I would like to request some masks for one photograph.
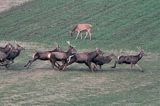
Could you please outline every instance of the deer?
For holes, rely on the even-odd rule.
[[[0,51],[0,66],[6,66],[4,67],[8,68],[8,66],[10,63],[10,62],[7,58],[9,55],[11,51],[11,48],[9,52],[8,50],[8,53],[3,53],[5,52]]]
[[[12,47],[13,48],[14,48],[12,44],[8,43],[5,47],[0,47],[0,51],[6,53],[8,53]]]
[[[14,63],[14,59],[19,56],[22,50],[24,50],[26,49],[18,44],[15,45],[17,46],[16,49],[13,45],[12,48],[9,53],[6,59],[12,62],[11,63],[11,64]]]
[[[32,64],[34,62],[37,60],[47,61],[51,60],[50,59],[49,55],[50,57],[50,53],[55,52],[63,52],[63,51],[57,43],[57,47],[55,49],[48,51],[36,51],[36,53],[34,54],[32,59],[28,61],[26,65],[23,67],[25,67],[29,68]],[[57,65],[59,66],[58,62]]]
[[[65,52],[54,52],[50,53],[49,58],[50,58],[50,62],[51,62],[53,69],[55,67],[59,69],[60,71],[60,67],[55,64],[57,61],[61,61],[63,63],[61,64],[66,64],[69,56],[73,55],[73,54],[77,53],[77,50],[71,45],[69,41],[67,41],[67,42],[69,46],[67,51]]]
[[[62,70],[65,70],[67,66],[72,64],[73,63],[82,63],[86,65],[86,67],[87,65],[91,72],[92,71],[93,72],[94,71],[91,65],[91,64],[93,60],[93,59],[102,54],[104,53],[98,48],[96,48],[96,50],[91,52],[87,52],[77,53],[73,55],[72,55],[68,58],[68,62],[65,64],[64,65],[62,68]]]
[[[102,65],[110,63],[114,58],[116,58],[115,54],[113,53],[112,53],[108,55],[103,56],[105,55],[100,55],[95,58],[94,58],[92,62],[94,63],[94,68],[98,69],[97,68],[97,65],[99,65],[100,70],[102,67]]]
[[[134,66],[135,66],[141,70],[143,72],[144,72],[140,66],[139,67],[138,63],[142,58],[145,54],[144,55],[144,50],[142,50],[136,55],[129,55],[125,56],[123,55],[119,56],[117,60],[115,62],[113,67],[112,65],[112,68],[116,68],[116,64],[130,64],[131,66],[131,70],[133,67]]]
[[[88,35],[90,36],[90,40],[91,40],[92,34],[91,33],[92,25],[91,24],[83,23],[81,24],[77,24],[70,32],[71,36],[73,36],[73,33],[76,32],[77,32],[77,35],[75,39],[78,39],[78,36],[81,35],[81,40],[82,38],[82,33],[80,32],[86,32],[86,36],[83,38],[86,39]]]

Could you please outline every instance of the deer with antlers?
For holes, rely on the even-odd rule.
[[[57,61],[61,61],[63,63],[61,64],[66,64],[69,56],[73,55],[77,53],[77,50],[73,47],[69,41],[67,41],[67,42],[69,46],[67,52],[54,52],[50,53],[49,58],[53,68],[55,67],[59,69],[61,68],[55,64]]]
[[[131,70],[133,67],[134,66],[138,67],[142,72],[143,72],[142,68],[138,65],[138,63],[142,58],[144,55],[144,50],[140,50],[140,52],[136,55],[129,55],[125,56],[123,55],[119,56],[117,60],[115,62],[114,66],[111,68],[116,68],[116,64],[130,64],[131,66]]]
[[[68,57],[68,60],[66,64],[64,64],[63,70],[66,69],[67,66],[73,63],[83,63],[87,66],[88,66],[89,69],[93,72],[94,71],[91,65],[91,64],[93,60],[93,59],[102,54],[104,53],[98,48],[96,48],[96,50],[91,52],[87,52],[77,53]]]

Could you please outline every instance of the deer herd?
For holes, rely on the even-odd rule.
[[[113,59],[114,61],[114,65],[110,68],[116,68],[116,65],[119,64],[130,64],[132,70],[133,66],[135,66],[141,70],[143,73],[143,69],[138,65],[139,60],[144,56],[144,50],[140,50],[140,52],[135,55],[123,55],[117,56],[113,53],[106,55],[104,53],[101,49],[97,48],[93,51],[81,52],[77,52],[76,48],[68,41],[67,42],[68,46],[68,50],[67,51],[63,51],[59,46],[57,43],[57,47],[55,49],[48,51],[37,51],[33,56],[33,58],[28,61],[24,66],[24,67],[29,68],[32,64],[34,62],[37,60],[50,61],[51,64],[53,69],[62,70],[66,70],[67,67],[73,63],[84,64],[88,67],[90,71],[94,72],[94,71],[98,70],[98,66],[97,68],[98,65],[100,70],[102,66],[102,65],[110,63]],[[15,48],[10,42],[3,47],[0,47],[0,66],[4,66],[7,68],[12,64],[14,63],[14,59],[19,56],[21,51],[26,49],[23,48],[23,47],[18,44],[17,43]],[[90,24],[79,24],[75,26],[72,31],[70,31],[71,36],[73,36],[73,32],[77,32],[77,35],[76,40],[80,34],[82,40],[82,32],[86,32],[86,34],[85,38],[89,35],[91,41],[91,31],[92,25]]]

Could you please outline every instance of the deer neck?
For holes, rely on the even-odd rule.
[[[95,50],[94,52],[90,52],[89,55],[92,57],[90,58],[94,58],[98,56],[98,54]]]
[[[140,52],[138,55],[138,60],[140,60],[143,56]]]

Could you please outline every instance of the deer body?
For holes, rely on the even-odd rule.
[[[95,57],[96,58],[98,55],[102,54],[102,51],[100,49],[96,49],[96,51],[90,52],[77,53],[70,58],[68,62],[63,69],[64,69],[69,65],[75,62],[78,63],[83,63],[88,66],[91,71],[93,72],[93,67],[92,69],[91,63]]]
[[[28,67],[29,68],[33,62],[37,60],[41,60],[45,61],[50,60],[50,56],[52,52],[63,52],[59,46],[57,47],[53,50],[49,51],[38,51],[33,55],[33,59],[29,60],[28,63],[23,67]],[[58,63],[57,62],[57,64],[58,64]]]
[[[50,61],[52,65],[53,69],[54,67],[54,66],[59,69],[59,67],[55,64],[57,61],[61,61],[63,63],[61,64],[66,64],[67,62],[68,57],[78,52],[77,51],[74,47],[73,47],[70,45],[67,52],[52,52],[50,55]]]
[[[116,68],[116,64],[131,64],[131,70],[134,64],[135,65],[141,70],[143,69],[137,64],[139,61],[144,55],[144,51],[140,51],[140,53],[136,55],[132,55],[124,56],[123,55],[119,57],[117,61],[115,61],[115,63],[113,67],[111,68]]]
[[[73,29],[71,32],[71,36],[73,36],[73,33],[76,32],[77,32],[77,36],[76,39],[78,39],[78,37],[81,33],[81,40],[82,38],[82,32],[86,32],[85,40],[88,35],[90,36],[90,41],[91,39],[91,35],[92,37],[91,31],[92,25],[90,24],[84,23],[82,24],[77,24]]]
[[[109,54],[111,55],[104,56],[100,56],[100,55],[93,59],[93,61],[91,61],[95,64],[95,68],[98,64],[100,68],[100,70],[102,65],[110,63],[112,60],[114,56],[115,58],[115,55],[113,54]]]

